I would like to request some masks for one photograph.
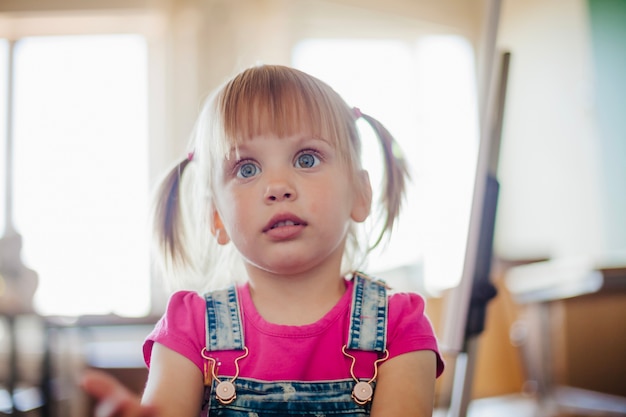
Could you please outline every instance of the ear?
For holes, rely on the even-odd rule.
[[[229,243],[230,239],[226,231],[220,216],[217,210],[213,207],[210,222],[210,226],[211,232],[216,239],[218,244],[225,245]]]
[[[365,170],[361,170],[356,177],[357,185],[354,190],[354,200],[351,215],[352,220],[356,222],[362,222],[366,220],[369,215],[371,210],[372,194],[372,190],[369,178],[369,173]]]

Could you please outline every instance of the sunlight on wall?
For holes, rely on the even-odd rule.
[[[389,246],[371,256],[368,272],[381,276],[390,271],[403,270],[405,274],[393,274],[399,281],[390,283],[397,289],[416,287],[432,294],[457,285],[461,278],[470,212],[479,134],[476,88],[473,52],[467,40],[454,36],[427,36],[412,43],[400,40],[309,39],[298,44],[293,54],[293,65],[329,83],[352,105],[380,120],[397,139],[409,161],[412,179],[399,222]],[[363,163],[370,173],[375,193],[382,176],[379,146],[371,131],[362,120],[360,126],[364,141]]]
[[[85,36],[24,38],[17,42],[15,52],[14,142],[15,146],[15,225],[24,240],[23,262],[39,274],[39,287],[35,297],[35,306],[41,314],[77,315],[115,312],[124,315],[145,315],[149,307],[149,254],[146,239],[148,204],[147,107],[147,58],[144,38],[132,35]]]

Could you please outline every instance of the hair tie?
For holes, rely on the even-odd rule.
[[[359,108],[357,107],[353,107],[352,109],[354,117],[357,119],[361,118],[362,116],[362,114]]]
[[[188,161],[192,161],[194,156],[195,151],[192,151],[187,154],[187,159]]]

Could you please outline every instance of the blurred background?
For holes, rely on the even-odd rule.
[[[187,140],[202,102],[211,91],[236,72],[259,63],[292,65],[321,78],[335,88],[350,104],[380,119],[398,140],[409,161],[413,182],[397,229],[386,251],[373,256],[367,271],[384,278],[397,290],[419,291],[427,298],[429,313],[451,365],[438,383],[437,408],[449,408],[458,348],[448,344],[445,330],[465,325],[449,306],[449,297],[463,279],[480,151],[486,137],[499,136],[497,179],[500,185],[490,277],[498,295],[491,300],[470,376],[470,412],[474,415],[502,415],[504,408],[519,415],[626,415],[626,98],[626,0],[386,0],[20,0],[0,0],[0,10],[0,348],[0,415],[87,416],[90,403],[76,388],[75,379],[86,366],[107,369],[140,392],[146,375],[140,343],[163,311],[168,295],[162,278],[152,265],[149,235],[149,214],[153,188],[165,170],[185,156]],[[501,129],[490,134],[488,103],[501,74],[503,53],[510,53]],[[381,176],[380,156],[373,135],[363,124],[364,162],[376,186]]]

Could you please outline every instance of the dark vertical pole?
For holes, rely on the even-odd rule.
[[[471,396],[478,337],[483,332],[486,318],[487,305],[492,298],[496,296],[496,289],[491,282],[491,269],[493,250],[493,241],[498,198],[499,194],[499,184],[497,180],[497,172],[507,84],[510,59],[510,53],[506,52],[501,56],[499,83],[494,100],[493,115],[489,119],[489,123],[483,127],[488,138],[487,142],[489,146],[486,156],[486,171],[482,177],[477,176],[477,181],[482,181],[483,193],[481,199],[481,206],[478,233],[470,278],[471,286],[466,314],[462,346],[456,360],[451,403],[448,417],[464,417],[467,413]]]

